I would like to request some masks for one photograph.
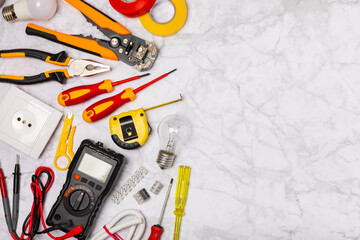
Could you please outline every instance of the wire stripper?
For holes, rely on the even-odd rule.
[[[77,126],[72,126],[72,124],[74,116],[72,113],[68,113],[66,116],[62,132],[60,138],[58,146],[54,160],[54,166],[59,170],[63,171],[68,169],[70,165],[71,161],[74,157],[73,146],[73,138],[75,133],[76,127]],[[57,164],[57,162],[60,157],[64,157],[67,159],[68,163],[66,167],[62,168]]]
[[[118,115],[112,116],[109,121],[110,130],[111,136],[114,142],[120,147],[124,149],[135,149],[145,144],[151,131],[151,128],[147,120],[145,112],[150,110],[178,102],[183,100],[181,94],[179,99],[175,100],[165,103],[149,108],[145,109],[141,108],[122,113]]]
[[[131,34],[131,32],[119,23],[102,12],[84,1],[80,0],[65,0],[83,14],[87,21],[96,26],[103,34],[107,36],[110,40],[98,39],[91,36],[85,37],[81,35],[70,35],[58,32],[32,24],[28,24],[26,30],[27,34],[41,37],[51,41],[65,45],[97,56],[113,60],[119,60],[131,66],[139,71],[145,71],[151,69],[158,55],[158,50],[154,43],[146,41]]]

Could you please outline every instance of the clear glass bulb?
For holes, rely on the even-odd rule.
[[[50,18],[55,14],[57,7],[57,0],[20,0],[12,5],[5,7],[2,12],[5,20],[10,22],[18,20],[31,20],[29,19],[38,20],[46,20]]]
[[[184,118],[180,117],[176,115],[170,115],[162,120],[158,127],[158,132],[160,143],[160,150],[157,158],[157,162],[161,169],[165,169],[169,168],[173,165],[176,155],[187,140],[189,136],[190,132],[190,124],[188,120]]]

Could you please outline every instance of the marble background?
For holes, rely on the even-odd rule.
[[[149,112],[148,119],[154,130],[162,118],[173,113],[181,114],[191,121],[192,135],[180,153],[173,168],[162,172],[155,163],[159,142],[154,132],[145,146],[135,151],[128,151],[117,148],[110,138],[107,119],[90,125],[81,120],[82,112],[90,103],[62,109],[57,103],[56,95],[63,90],[82,84],[93,83],[106,79],[117,80],[136,75],[136,71],[122,63],[101,59],[24,33],[27,22],[7,23],[1,18],[0,49],[23,48],[36,48],[52,52],[66,50],[73,58],[89,58],[109,64],[113,71],[89,78],[70,79],[65,86],[54,82],[33,86],[20,86],[23,90],[64,113],[74,112],[76,129],[74,150],[85,137],[100,141],[124,154],[128,161],[116,188],[120,187],[141,164],[149,170],[148,174],[120,205],[113,205],[110,199],[106,201],[93,229],[100,229],[115,213],[130,208],[140,209],[146,217],[147,227],[143,239],[148,239],[150,228],[157,220],[166,190],[139,206],[131,196],[143,187],[149,189],[156,179],[166,184],[172,176],[176,178],[178,165],[187,165],[192,167],[189,194],[181,227],[181,239],[204,239],[213,240],[248,239],[325,240],[360,239],[360,31],[360,0],[267,0],[187,1],[189,13],[185,27],[175,36],[164,38],[153,36],[144,29],[137,19],[127,19],[111,8],[108,1],[92,0],[91,3],[123,24],[136,35],[155,42],[160,49],[158,60],[151,72],[153,77],[177,67],[177,72],[138,95],[137,100],[126,105],[119,112],[155,105],[176,98],[180,92],[184,97],[184,102]],[[21,153],[22,181],[20,223],[29,212],[31,195],[29,184],[31,175],[39,165],[53,167],[53,160],[61,130],[59,126],[40,158],[35,160]],[[50,21],[33,23],[71,34],[87,33],[103,37],[94,27],[87,23],[80,13],[63,1],[59,1],[58,12]],[[13,59],[0,59],[0,73],[32,75],[55,67],[37,60]],[[9,192],[12,191],[12,172],[17,150],[0,141],[0,159],[7,177]],[[162,239],[171,239],[173,233],[175,188],[173,188],[163,222],[165,230]],[[64,181],[66,173],[55,170],[56,180],[46,200],[45,211],[47,215]],[[10,88],[10,84],[0,84],[0,102]],[[0,226],[0,235],[5,239],[7,230],[3,217]],[[122,87],[136,86],[141,83],[128,83]],[[7,0],[5,6],[15,1]],[[36,239],[46,239],[44,235]]]

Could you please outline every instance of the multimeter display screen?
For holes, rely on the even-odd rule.
[[[105,183],[106,180],[113,166],[101,160],[86,153],[85,153],[82,159],[78,168],[79,171],[84,173],[94,178],[103,183]]]

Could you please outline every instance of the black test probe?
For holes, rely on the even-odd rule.
[[[19,198],[20,180],[20,174],[21,176],[20,170],[19,159],[20,161],[20,157],[17,153],[16,160],[16,162],[13,175],[14,175],[13,188],[13,207],[12,212],[13,216],[12,217],[12,221],[13,229],[16,230],[17,226],[18,219],[19,213]]]

